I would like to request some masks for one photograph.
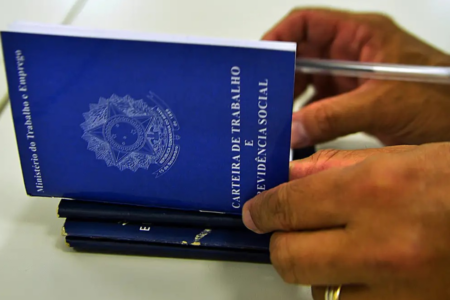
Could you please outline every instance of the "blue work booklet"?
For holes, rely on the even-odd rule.
[[[71,248],[78,252],[104,253],[109,254],[132,255],[138,255],[155,257],[187,259],[205,260],[226,261],[248,263],[271,264],[270,253],[262,251],[255,251],[234,249],[203,247],[189,247],[173,245],[141,242],[120,241],[116,240],[66,236],[65,241]]]
[[[120,241],[141,242],[145,242],[159,244],[179,245],[201,247],[220,248],[262,251],[267,252],[269,251],[270,234],[260,235],[247,230],[239,230],[219,228],[217,229],[192,227],[164,226],[156,224],[144,223],[126,223],[104,222],[66,219],[63,229],[63,235],[67,236],[114,240]]]
[[[64,199],[59,203],[57,213],[59,218],[65,219],[62,232],[67,245],[78,252],[91,252],[117,254],[125,254],[188,259],[231,261],[259,263],[270,263],[269,245],[271,234],[260,235],[247,230],[244,226],[239,216],[228,214],[218,214],[151,208],[140,206],[123,205]]]
[[[261,192],[288,181],[288,172],[296,47],[294,43],[259,41],[252,42],[128,32],[94,30],[64,26],[15,23],[1,35],[14,124],[26,191],[31,196],[63,198],[192,211],[208,211],[239,215],[244,202]]]
[[[185,226],[201,228],[230,229],[239,230],[247,230],[242,221],[240,215],[210,213],[206,212],[187,211],[171,209],[166,209],[138,206],[131,205],[115,204],[86,201],[62,199],[59,203],[57,210],[57,214],[58,218],[94,221],[99,222],[132,223],[142,223],[157,224],[160,226],[175,226],[180,227]]]
[[[78,252],[102,252],[106,251],[113,254],[140,254],[148,256],[184,258],[182,259],[221,260],[260,263],[270,263],[269,243],[270,235],[258,235],[249,231],[226,229],[207,229],[203,228],[162,226],[143,223],[120,223],[70,220],[65,221],[62,233],[68,245]]]

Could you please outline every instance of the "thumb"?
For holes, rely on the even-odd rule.
[[[291,143],[292,148],[300,148],[332,140],[346,135],[363,131],[368,131],[375,126],[377,121],[380,121],[380,117],[376,113],[376,107],[375,103],[378,97],[376,89],[362,86],[359,88],[347,93],[314,102],[302,108],[293,114]]]
[[[306,158],[300,160],[292,161],[289,167],[289,180],[293,180],[305,177],[331,168],[340,168],[354,165],[374,155],[385,153],[394,153],[405,152],[413,149],[417,146],[408,145],[403,146],[395,146],[372,149],[352,150],[339,150],[331,149],[321,150]]]

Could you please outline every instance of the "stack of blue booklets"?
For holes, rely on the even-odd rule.
[[[1,36],[13,118],[24,183],[28,195],[36,197],[56,197],[61,199],[57,215],[65,220],[63,235],[68,245],[79,251],[126,253],[156,256],[224,260],[269,263],[269,235],[257,235],[246,229],[241,222],[242,205],[256,195],[289,180],[289,162],[292,158],[290,144],[296,51],[295,43],[260,41],[245,41],[100,30],[19,22],[11,25]],[[306,157],[313,149],[300,154]]]

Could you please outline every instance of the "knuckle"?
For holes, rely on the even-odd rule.
[[[423,247],[418,245],[410,245],[410,247],[403,247],[402,250],[398,251],[397,255],[394,255],[394,258],[397,263],[396,264],[398,268],[401,272],[410,273],[410,271],[415,271],[423,269],[423,267],[428,265],[431,260],[431,257]]]
[[[354,20],[352,25],[357,28],[357,36],[360,38],[364,38],[364,36],[367,40],[367,37],[371,37],[373,35],[375,28],[369,24],[365,23],[359,23],[355,21]]]
[[[328,270],[321,266],[328,265],[329,260],[322,257],[319,261],[314,252],[306,251],[302,251],[296,254],[294,260],[296,260],[291,263],[297,267],[294,270],[297,283],[305,285],[310,285],[314,283],[315,279],[314,273],[317,273],[317,270]]]
[[[311,161],[316,165],[320,163],[324,163],[332,159],[340,153],[342,151],[335,149],[322,149],[320,150],[319,150],[310,157]]]
[[[306,7],[294,7],[290,12],[290,14],[293,14],[297,16],[305,16],[312,13],[319,13],[323,11],[314,7],[308,6]]]
[[[294,259],[290,253],[289,249],[290,243],[289,235],[284,233],[274,233],[271,238],[270,245],[270,257],[272,264],[276,270],[283,280],[287,283],[295,283],[297,282],[295,274],[295,263]]]
[[[328,103],[324,105],[325,102],[316,102],[314,109],[315,113],[313,117],[315,119],[316,129],[318,133],[322,133],[335,132],[338,121],[337,115],[335,113],[331,108],[332,106]]]
[[[393,20],[389,15],[381,13],[369,13],[364,15],[365,19],[369,21],[375,25],[389,25],[393,24]]]
[[[356,40],[360,42],[360,46],[362,47],[361,54],[361,59],[364,61],[370,61],[382,59],[384,56],[384,48],[383,46],[386,39],[386,31],[381,29],[380,27],[366,22],[359,23],[355,22],[354,27],[358,29],[355,34]]]
[[[274,233],[271,238],[270,248],[270,252],[272,264],[285,282],[306,285],[310,285],[314,283],[314,274],[317,268],[318,267],[323,265],[323,258],[321,258],[319,262],[314,252],[305,250],[302,246],[298,244],[298,241],[293,234],[287,233]],[[330,260],[326,260],[326,264],[328,264]]]
[[[273,217],[281,228],[288,231],[294,229],[295,229],[295,217],[294,210],[290,208],[290,204],[291,194],[292,194],[290,185],[286,184],[279,185],[276,195],[277,196],[272,198],[270,211],[273,213]]]
[[[295,7],[289,11],[288,15],[298,15],[304,13],[305,10],[300,7]]]
[[[418,243],[418,240],[414,238],[404,238],[400,241],[394,242],[392,245],[384,247],[378,254],[372,263],[374,268],[382,272],[389,274],[395,274],[402,277],[410,275],[423,270],[432,263],[432,256],[430,253],[422,243]]]
[[[380,159],[374,158],[373,163],[369,164],[366,174],[367,174],[365,178],[361,178],[359,186],[364,194],[373,196],[375,199],[380,200],[385,199],[389,201],[394,197],[397,197],[406,191],[405,186],[411,184],[411,172],[410,168],[401,164],[397,163],[397,161],[388,159],[380,163]]]
[[[309,12],[309,9],[298,7],[291,9],[287,15],[288,16],[285,18],[290,18],[301,19],[305,17],[306,17]]]

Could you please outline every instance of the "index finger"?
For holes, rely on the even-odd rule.
[[[266,233],[276,231],[315,230],[322,230],[342,227],[347,225],[353,212],[356,208],[352,204],[351,189],[352,179],[351,175],[352,171],[351,167],[342,168],[338,167],[285,183],[277,187],[262,193],[245,203],[243,209],[243,221],[247,228],[257,233]]]
[[[356,61],[360,60],[361,53],[363,48],[371,39],[373,31],[368,29],[367,23],[363,15],[343,11],[324,9],[298,9],[293,11],[277,24],[263,36],[263,40],[288,41],[297,43],[297,56],[305,58],[315,58],[334,59]],[[333,85],[329,77],[323,76],[313,76],[301,73],[296,73],[296,81],[295,98],[302,93],[309,83],[313,83],[318,93],[317,97],[322,98],[330,96],[333,92],[329,91]],[[342,86],[340,92],[349,90],[356,84],[354,78],[341,78],[337,77],[336,80],[338,80]]]
[[[343,20],[343,12],[330,11],[321,9],[295,9],[265,34],[262,39],[264,40],[287,41],[291,41],[299,43],[308,40],[308,37],[319,44],[327,44],[332,40],[336,33],[336,27],[337,23]],[[315,32],[319,32],[322,34],[310,34]]]

